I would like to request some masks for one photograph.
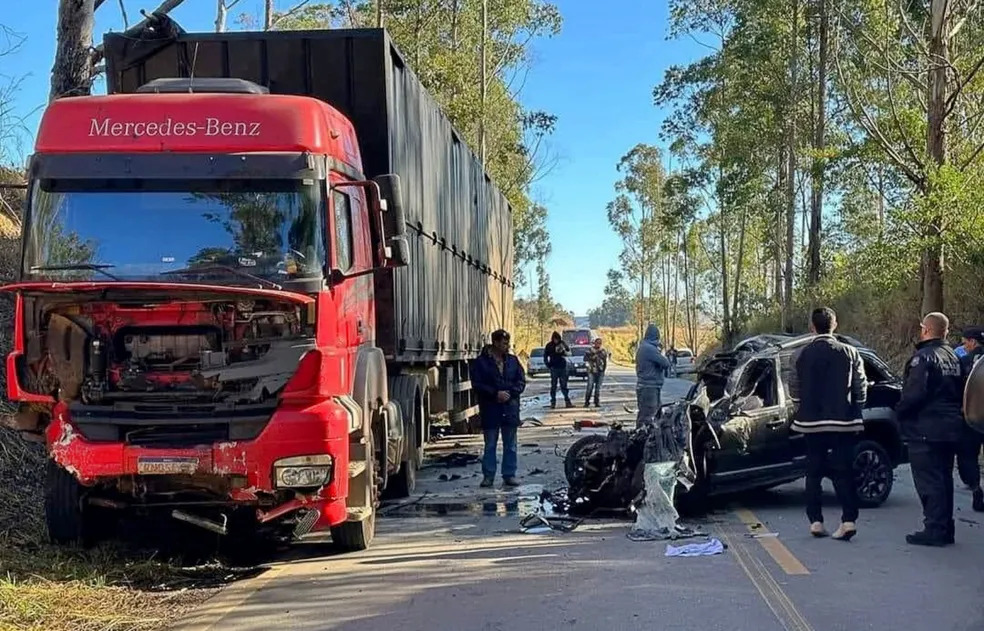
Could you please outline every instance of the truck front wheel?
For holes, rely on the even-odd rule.
[[[361,551],[369,548],[375,535],[376,515],[376,507],[379,490],[377,484],[377,465],[375,455],[375,441],[371,440],[365,450],[365,470],[351,480],[350,487],[358,483],[363,506],[354,507],[359,512],[358,519],[351,519],[330,529],[332,540],[336,546],[345,551]]]
[[[84,488],[73,475],[50,459],[47,464],[46,484],[44,502],[46,523],[50,539],[53,543],[61,545],[89,545],[93,542],[94,528],[92,510],[85,506]]]

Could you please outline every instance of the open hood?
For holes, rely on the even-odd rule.
[[[247,296],[286,301],[303,306],[315,302],[313,297],[293,291],[235,286],[180,283],[124,281],[83,281],[75,282],[23,281],[0,286],[0,291],[15,292],[30,294],[76,294],[90,293],[99,294],[98,299],[106,299],[124,293],[131,295],[135,293],[143,294],[150,298],[172,298],[179,293],[182,299],[195,300],[205,300],[223,298],[227,299],[231,296]]]

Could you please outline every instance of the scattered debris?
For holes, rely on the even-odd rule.
[[[538,475],[542,475],[548,473],[548,471],[537,467],[529,471],[528,474],[530,476]]]
[[[438,479],[443,482],[460,480],[462,476],[457,474],[453,474],[449,476],[446,474],[441,474]]]
[[[538,512],[525,515],[520,522],[521,531],[525,534],[541,534],[547,530],[555,530],[561,532],[570,532],[574,530],[583,523],[584,518],[577,518],[558,516],[552,516],[548,517]]]
[[[763,533],[747,533],[745,536],[748,538],[756,539],[769,538],[777,538],[780,534],[777,532],[765,532]]]
[[[577,420],[573,422],[574,431],[580,431],[585,428],[602,428],[611,427],[611,423],[603,421],[587,420]]]
[[[520,445],[522,446],[520,447],[528,448],[532,448],[539,447],[539,443],[524,443]]]
[[[725,549],[725,545],[715,537],[706,542],[689,544],[678,546],[667,544],[665,554],[666,557],[686,557],[711,556],[723,553]]]
[[[528,424],[534,426],[539,427],[543,427],[543,421],[538,417],[534,416],[530,416],[525,418],[521,419],[520,423],[520,427]]]
[[[453,452],[441,455],[435,458],[436,464],[440,464],[448,468],[455,467],[463,467],[479,463],[481,458],[478,455],[465,452]]]
[[[971,525],[978,526],[981,524],[979,522],[968,518],[962,518],[964,517],[958,518],[958,521]]]

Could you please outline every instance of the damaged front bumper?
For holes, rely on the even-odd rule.
[[[57,404],[45,433],[51,458],[86,486],[99,490],[111,490],[116,497],[123,496],[127,506],[144,507],[204,504],[200,498],[207,495],[211,504],[255,507],[257,522],[264,523],[282,518],[302,508],[318,512],[317,522],[310,529],[323,529],[347,520],[346,499],[349,489],[349,412],[335,400],[327,400],[305,407],[276,409],[260,434],[251,440],[231,441],[185,447],[138,446],[119,442],[88,441],[73,425],[67,405]]]

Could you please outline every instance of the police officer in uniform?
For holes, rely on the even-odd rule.
[[[984,435],[964,423],[963,434],[957,453],[957,466],[959,474],[961,480],[972,493],[972,509],[977,512],[984,512],[984,491],[981,486],[981,473],[979,461],[979,456],[984,439]],[[984,354],[984,329],[977,327],[970,327],[962,332],[962,348],[965,352],[959,357],[962,375],[965,383],[978,359]]]
[[[942,546],[954,543],[954,491],[953,470],[956,453],[963,434],[961,365],[954,352],[946,342],[949,331],[949,319],[943,313],[931,313],[922,320],[918,348],[905,367],[903,392],[896,410],[903,438],[907,444],[914,485],[923,507],[924,530],[905,536],[909,545]]]

